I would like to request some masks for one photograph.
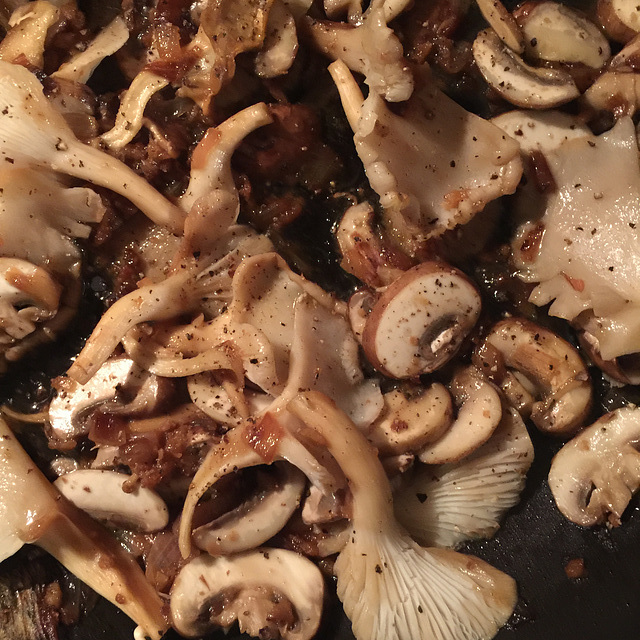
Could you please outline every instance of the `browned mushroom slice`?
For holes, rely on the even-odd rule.
[[[591,406],[592,393],[590,379],[587,369],[575,348],[555,334],[524,319],[509,318],[496,323],[474,356],[477,365],[485,375],[500,385],[512,405],[526,416],[530,411],[530,417],[539,429],[551,434],[562,436],[570,435],[583,425]]]
[[[502,3],[500,0],[475,0],[485,19],[504,43],[517,54],[522,54],[525,49],[524,35],[515,19]]]
[[[479,317],[481,300],[475,285],[461,272],[442,262],[426,262],[411,269],[387,288],[375,304],[366,321],[362,342],[367,357],[373,366],[386,375],[396,378],[409,378],[438,369],[453,357]]]
[[[599,20],[607,35],[617,42],[626,43],[632,39],[636,34],[640,32],[640,11],[636,0],[598,0],[597,5],[597,15]]]

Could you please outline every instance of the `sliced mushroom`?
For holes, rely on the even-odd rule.
[[[537,4],[532,4],[526,10],[516,14],[524,36],[526,54],[530,59],[572,64],[580,63],[595,69],[601,69],[611,57],[611,50],[608,41],[595,24],[572,8],[555,2],[544,1]]]
[[[450,385],[457,409],[457,416],[451,425],[440,438],[422,448],[418,454],[420,460],[427,464],[441,464],[455,462],[469,455],[490,438],[502,418],[502,405],[498,392],[473,366],[458,371]]]
[[[640,10],[636,0],[598,0],[596,7],[598,18],[607,35],[614,40],[624,44],[631,40],[636,34],[640,32]]]
[[[508,102],[518,106],[537,109],[552,108],[568,102],[578,97],[580,93],[571,76],[566,71],[543,68],[535,68],[528,65],[501,41],[497,34],[490,28],[479,33],[473,44],[473,55],[478,68],[489,85]]]
[[[437,382],[427,388],[421,387],[402,387],[384,394],[384,409],[382,414],[365,432],[368,439],[383,455],[397,455],[420,450],[428,443],[438,439],[450,426],[453,412],[451,397],[444,386]]]
[[[376,302],[366,322],[362,340],[362,345],[371,364],[384,374],[396,378],[409,378],[438,369],[453,357],[479,317],[481,300],[475,285],[460,271],[444,263],[432,261],[423,263],[411,269],[388,287]]]
[[[476,0],[478,6],[482,14],[491,27],[505,44],[508,47],[517,54],[522,54],[525,49],[524,37],[520,27],[512,15],[505,7],[500,0]]]
[[[231,554],[252,549],[266,542],[282,529],[300,503],[306,480],[304,475],[290,464],[276,463],[273,466],[276,472],[276,476],[263,473],[257,478],[260,490],[236,508],[213,521],[194,529],[193,538],[196,546],[214,556]]]
[[[621,71],[608,71],[603,74],[588,88],[583,97],[585,104],[597,111],[610,111],[618,118],[625,115],[633,116],[640,106],[640,74]]]
[[[582,426],[590,411],[592,393],[589,375],[585,365],[574,347],[550,331],[523,319],[509,318],[496,323],[474,356],[474,360],[482,372],[502,388],[512,405],[527,414],[526,407],[522,406],[520,398],[523,383],[525,397],[531,394],[535,396],[530,417],[539,429],[553,435],[566,436],[574,432]]]
[[[169,516],[167,506],[156,492],[148,488],[138,487],[133,491],[124,491],[123,484],[132,479],[129,475],[115,471],[91,469],[82,469],[60,476],[53,485],[73,504],[101,522],[115,526],[149,533],[163,529],[168,524]]]
[[[375,302],[376,296],[372,291],[366,289],[362,289],[355,292],[350,298],[348,304],[348,314],[352,332],[361,345],[363,332],[366,325],[366,320]]]
[[[311,561],[293,552],[282,549],[264,548],[228,557],[215,558],[204,554],[187,563],[177,575],[171,591],[170,604],[173,625],[179,633],[187,637],[199,637],[217,626],[227,630],[237,620],[241,631],[255,637],[277,637],[286,640],[311,640],[320,623],[324,593],[324,581],[319,570]]]
[[[549,474],[549,485],[559,509],[571,521],[582,526],[591,526],[605,521],[614,526],[620,525],[621,517],[631,498],[640,486],[640,454],[637,449],[640,438],[640,409],[634,406],[628,406],[606,414],[564,446],[553,459]]]
[[[394,507],[397,518],[420,544],[444,547],[455,547],[470,539],[489,538],[498,530],[502,516],[518,502],[521,492],[524,487],[526,474],[534,459],[533,445],[521,417],[514,409],[508,408],[504,413],[500,424],[489,440],[462,461],[435,467],[418,465],[400,483],[394,494]]]

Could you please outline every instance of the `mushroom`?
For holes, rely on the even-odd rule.
[[[560,69],[536,68],[527,65],[521,58],[502,42],[493,29],[486,29],[478,34],[473,44],[473,54],[477,67],[489,85],[508,102],[518,106],[536,109],[552,108],[568,102],[578,97],[580,93],[569,73]]]
[[[167,506],[156,492],[148,488],[136,487],[134,491],[124,491],[123,484],[132,479],[129,475],[115,471],[92,469],[80,469],[61,476],[53,484],[65,498],[97,520],[113,526],[150,533],[164,529],[168,523],[169,517]]]
[[[10,557],[25,543],[36,544],[52,555],[71,572],[133,619],[140,627],[138,634],[159,640],[168,628],[162,612],[163,603],[153,588],[147,581],[136,560],[125,551],[114,538],[99,525],[59,494],[28,456],[4,421],[0,421],[0,561]]]
[[[483,374],[500,386],[511,404],[526,416],[530,416],[535,425],[544,432],[563,437],[573,433],[582,427],[591,407],[592,390],[587,369],[575,348],[555,334],[526,320],[514,317],[502,320],[494,326],[474,355],[474,361]],[[530,406],[522,403],[521,397],[534,398]]]
[[[594,69],[601,69],[611,57],[611,50],[608,41],[597,26],[573,8],[551,1],[544,1],[527,7],[527,9],[517,13],[516,17],[522,29],[526,54],[530,59],[569,64],[581,63]]]
[[[416,465],[400,482],[394,493],[394,510],[399,521],[420,544],[455,548],[467,540],[492,537],[498,529],[503,515],[516,504],[525,485],[526,474],[534,459],[533,445],[521,417],[514,409],[509,408],[504,411],[500,424],[487,442],[460,462],[438,466]]]
[[[347,478],[351,492],[353,513],[349,540],[335,562],[334,569],[337,576],[337,592],[352,623],[352,630],[356,640],[425,640],[433,638],[491,638],[509,617],[517,599],[514,580],[480,560],[448,550],[423,548],[417,545],[394,519],[390,485],[375,450],[347,417],[325,397],[315,391],[297,396],[286,408],[307,428],[315,430],[323,439]]]
[[[471,366],[458,371],[451,382],[450,387],[457,410],[457,416],[442,436],[420,449],[417,456],[424,464],[439,464],[455,462],[469,455],[489,439],[502,419],[502,406],[500,398],[496,390],[479,372],[475,367]]]
[[[384,410],[378,418],[365,432],[368,439],[384,456],[399,455],[409,452],[416,452],[421,449],[428,443],[438,439],[449,427],[452,417],[452,406],[451,397],[444,386],[438,383],[434,383],[426,388],[419,386],[411,387],[406,385],[384,394]]]
[[[374,367],[386,375],[396,378],[409,378],[438,369],[451,359],[459,349],[464,339],[474,326],[480,314],[481,300],[475,285],[460,271],[444,263],[429,261],[412,268],[387,288],[374,305],[367,319],[362,338],[362,343],[366,356]]]
[[[511,13],[505,7],[500,0],[477,0],[476,2],[484,18],[486,19],[490,26],[504,43],[508,47],[517,54],[521,55],[525,49],[525,45],[524,36],[520,27]]]
[[[0,61],[0,156],[15,167],[42,168],[69,175],[112,190],[127,198],[155,223],[166,226],[178,234],[183,228],[184,213],[171,203],[126,165],[106,153],[83,144],[75,136],[62,117],[48,101],[44,95],[42,86],[34,75],[22,66]]]
[[[637,444],[640,439],[640,409],[631,405],[606,414],[561,448],[553,459],[549,474],[549,485],[557,505],[564,516],[573,522],[585,527],[605,522],[613,526],[620,525],[622,515],[631,498],[640,486],[640,455]]]
[[[293,63],[298,50],[298,40],[295,19],[287,3],[281,0],[275,0],[269,13],[263,48],[256,54],[255,65],[255,70],[258,77],[271,78],[287,73]]]
[[[631,40],[636,34],[640,32],[640,12],[637,4],[635,0],[598,0],[596,7],[597,16],[606,33],[611,39],[624,44]]]
[[[311,640],[320,624],[324,591],[324,581],[318,568],[310,561],[296,553],[284,549],[262,548],[250,552],[216,558],[203,554],[187,563],[176,576],[170,595],[170,608],[174,627],[182,635],[195,638],[207,633],[216,625],[228,630],[237,619],[241,631],[255,637],[277,637],[286,640]]]
[[[239,506],[210,522],[194,529],[192,536],[196,546],[214,556],[231,554],[253,549],[265,543],[282,529],[299,505],[305,485],[305,476],[292,465],[284,463],[274,463],[275,476],[263,472],[257,477],[258,491],[253,495],[247,497]]]
[[[612,111],[617,118],[624,116],[633,116],[640,105],[640,74],[623,71],[612,70],[604,73],[587,89],[583,96],[584,103],[596,111]]]

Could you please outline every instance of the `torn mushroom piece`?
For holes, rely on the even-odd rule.
[[[526,417],[530,416],[535,425],[544,432],[563,437],[570,435],[583,426],[591,406],[592,392],[590,378],[586,367],[575,348],[555,334],[524,319],[508,318],[497,323],[490,332],[474,355],[474,361],[483,374],[500,386],[510,403]]]
[[[257,76],[265,78],[273,78],[287,73],[293,63],[298,50],[298,39],[295,19],[287,3],[282,0],[275,0],[269,13],[263,48],[256,54],[255,63],[255,69]]]
[[[406,272],[385,290],[375,303],[366,321],[361,342],[366,355],[374,367],[386,375],[396,378],[409,378],[434,371],[442,366],[454,356],[477,321],[481,307],[481,298],[474,284],[460,271],[444,263],[432,261],[420,264]]]
[[[456,372],[449,386],[457,409],[457,415],[451,424],[441,437],[421,448],[418,454],[419,459],[425,464],[441,464],[455,462],[469,455],[490,438],[502,418],[502,406],[500,396],[493,386],[473,365]]]
[[[218,627],[228,630],[237,619],[241,631],[255,637],[271,637],[286,640],[311,640],[318,628],[323,608],[324,580],[319,570],[311,561],[292,551],[273,548],[262,548],[252,551],[226,557],[216,558],[203,554],[187,563],[179,572],[171,589],[170,602],[171,615],[175,629],[185,637],[196,638]]]
[[[447,550],[423,548],[417,545],[394,519],[391,492],[387,477],[374,449],[346,416],[322,394],[311,392],[294,398],[287,408],[306,428],[315,430],[327,442],[327,447],[347,477],[352,496],[353,513],[349,540],[336,559],[337,590],[357,640],[426,640],[434,637],[449,638],[491,638],[511,615],[517,598],[515,584],[512,579],[479,559]]]
[[[627,406],[605,415],[561,448],[553,459],[549,474],[549,485],[559,509],[571,521],[584,527],[606,522],[614,527],[620,525],[622,515],[633,495],[640,486],[640,454],[637,449],[640,438],[640,409],[634,406]]]
[[[253,549],[265,543],[282,529],[299,505],[306,482],[304,474],[288,463],[276,462],[271,466],[273,473],[257,470],[257,490],[237,507],[212,521],[193,529],[193,541],[197,547],[208,552],[212,556],[227,555]]]
[[[169,516],[167,506],[156,492],[147,488],[137,487],[132,491],[125,491],[122,484],[131,479],[129,475],[115,471],[92,469],[82,469],[60,476],[53,484],[68,500],[91,516],[107,525],[149,533],[161,530],[168,524]]]
[[[535,68],[528,65],[515,53],[503,43],[493,29],[486,29],[478,34],[473,44],[473,53],[476,65],[491,88],[509,102],[518,106],[536,109],[552,108],[566,103],[578,97],[580,93],[570,74],[562,69]]]
[[[419,543],[441,547],[455,547],[468,540],[493,537],[505,513],[518,502],[525,483],[526,474],[534,459],[533,445],[521,417],[514,409],[509,408],[504,411],[500,424],[489,440],[463,460],[455,463],[436,466],[417,465],[403,478],[394,492],[394,510],[399,521]]]

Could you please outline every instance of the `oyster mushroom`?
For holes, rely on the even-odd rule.
[[[162,612],[163,604],[153,588],[147,581],[136,560],[123,549],[116,540],[97,523],[62,497],[48,481],[22,448],[4,421],[0,419],[0,561],[10,557],[25,543],[34,543],[49,553],[81,580],[122,610],[140,626],[138,634],[159,640],[168,628]]]
[[[536,109],[552,108],[568,102],[578,97],[580,93],[569,73],[560,69],[535,68],[528,65],[515,53],[501,41],[497,34],[490,28],[479,33],[473,44],[473,54],[477,67],[489,85],[508,102],[518,106]]]
[[[418,454],[419,459],[425,464],[440,464],[454,462],[466,457],[489,439],[502,419],[502,404],[497,391],[479,372],[475,367],[471,366],[457,372],[450,384],[450,388],[457,408],[457,415],[451,424],[441,437],[421,448]]]
[[[627,406],[605,415],[561,448],[553,459],[549,474],[549,485],[559,509],[572,522],[586,527],[607,521],[610,525],[618,526],[622,515],[632,496],[640,487],[640,455],[637,444],[640,439],[640,409],[634,406]]]
[[[514,409],[509,408],[504,411],[501,422],[489,440],[462,461],[438,466],[417,465],[400,482],[394,493],[394,510],[399,521],[420,544],[442,547],[455,547],[470,539],[489,538],[498,530],[502,516],[517,503],[525,483],[526,474],[534,459],[533,445],[521,417]]]
[[[284,549],[263,548],[227,557],[213,557],[203,554],[187,563],[176,576],[170,595],[170,608],[174,627],[183,636],[196,638],[217,626],[227,629],[237,620],[241,631],[255,637],[277,637],[286,640],[311,640],[320,624],[324,590],[324,581],[318,568],[310,561],[298,554]]]
[[[362,346],[371,364],[384,374],[396,378],[409,378],[438,369],[453,357],[479,317],[481,305],[480,296],[474,284],[460,271],[444,263],[432,261],[423,263],[411,269],[388,287],[376,302],[367,318],[362,338]]]
[[[483,374],[500,386],[512,405],[526,416],[530,416],[535,425],[543,431],[554,435],[565,436],[572,434],[582,426],[590,411],[592,394],[590,378],[585,365],[574,347],[553,333],[526,320],[517,318],[510,318],[497,322],[474,355],[474,361]]]
[[[275,0],[268,17],[264,44],[261,50],[256,54],[255,65],[256,74],[261,77],[272,78],[287,73],[293,63],[298,50],[298,39],[295,18],[287,3],[279,0]]]
[[[515,584],[511,578],[478,559],[448,550],[423,548],[416,544],[394,519],[391,492],[387,477],[374,449],[343,413],[325,397],[315,391],[297,396],[286,408],[306,427],[313,429],[323,438],[348,480],[352,498],[353,513],[349,540],[333,565],[337,576],[337,592],[352,623],[352,630],[357,640],[426,640],[432,638],[491,638],[508,619],[516,602]]]
[[[161,530],[168,524],[169,516],[167,506],[156,492],[148,488],[138,487],[132,492],[124,492],[123,483],[131,479],[129,475],[115,471],[92,469],[82,469],[60,476],[53,484],[65,498],[97,520],[114,526],[148,533]]]

